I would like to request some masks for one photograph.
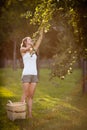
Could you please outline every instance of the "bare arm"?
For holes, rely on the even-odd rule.
[[[26,51],[29,51],[29,47],[25,47],[21,46],[20,50],[21,54],[24,53],[26,53]]]
[[[36,51],[39,47],[43,38],[43,32],[44,34],[43,29],[43,27],[40,32],[40,34],[39,38],[36,42],[35,46],[34,44],[34,48]]]

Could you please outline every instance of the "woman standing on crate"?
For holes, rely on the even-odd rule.
[[[37,68],[37,62],[36,64],[37,57],[36,53],[39,47],[43,37],[43,29],[41,29],[39,38],[38,39],[36,42],[36,44],[34,45],[31,38],[29,37],[25,37],[22,41],[20,50],[22,57],[24,66],[22,74],[23,91],[23,94],[21,100],[23,102],[25,102],[26,98],[29,100],[27,100],[28,102],[28,107],[29,113],[29,117],[32,117],[32,110],[33,98],[36,87],[37,81],[38,83]]]

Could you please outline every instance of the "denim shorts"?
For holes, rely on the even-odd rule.
[[[22,78],[22,82],[25,83],[34,83],[38,82],[38,78],[37,75],[23,75]]]

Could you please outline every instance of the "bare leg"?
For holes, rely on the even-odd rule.
[[[32,118],[32,110],[33,98],[36,86],[36,83],[30,83],[30,85],[28,91],[28,104],[29,116],[30,117]]]
[[[21,100],[22,102],[26,102],[25,101],[28,95],[28,93],[29,85],[31,84],[27,83],[23,83],[23,94]]]

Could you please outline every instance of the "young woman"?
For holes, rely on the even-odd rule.
[[[20,50],[22,57],[24,66],[22,74],[23,91],[23,93],[21,101],[24,102],[25,102],[26,98],[27,98],[28,107],[29,115],[30,119],[32,116],[32,111],[33,97],[35,92],[37,81],[38,83],[37,68],[37,62],[36,64],[37,57],[36,52],[38,49],[42,40],[43,36],[43,28],[40,32],[40,35],[38,40],[37,40],[35,45],[33,45],[32,39],[29,37],[25,37],[22,41]]]

